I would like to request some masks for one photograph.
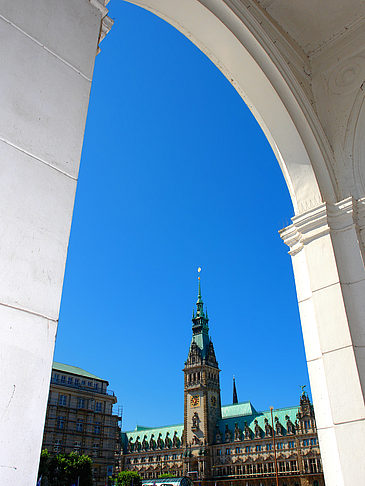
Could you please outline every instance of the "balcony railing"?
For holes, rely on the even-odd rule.
[[[84,391],[91,393],[96,393],[115,397],[115,395],[114,391],[93,386],[90,387],[90,386],[72,383],[63,382],[62,383],[60,379],[57,380],[53,378],[51,378],[51,384],[60,386],[79,390]]]

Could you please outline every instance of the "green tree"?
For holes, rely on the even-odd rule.
[[[92,486],[92,461],[87,455],[80,455],[74,452],[67,454],[62,454],[52,455],[47,450],[43,450],[41,456],[38,477],[42,477],[42,486],[68,486],[79,483],[79,486]]]
[[[164,473],[162,474],[161,474],[157,477],[160,479],[168,478],[172,478],[176,477],[176,475],[171,473]]]
[[[116,485],[119,486],[141,486],[142,482],[141,478],[137,472],[133,471],[121,471],[117,476],[116,481]]]

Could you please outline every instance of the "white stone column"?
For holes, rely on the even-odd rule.
[[[329,486],[352,486],[356,484],[363,484],[365,476],[365,462],[362,457],[365,446],[365,408],[364,403],[365,381],[365,273],[363,255],[363,202],[348,198],[336,204],[323,204],[291,219],[294,223],[280,232],[285,243],[290,247],[296,284],[305,347],[326,483]]]
[[[100,38],[108,28],[105,6],[96,0],[8,0],[0,0],[0,57],[2,69],[0,79],[0,340],[0,485],[34,486],[36,482],[62,287],[73,206],[94,62]]]

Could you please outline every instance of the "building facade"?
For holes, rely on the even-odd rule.
[[[52,372],[42,448],[54,453],[69,453],[73,451],[90,456],[93,461],[93,481],[96,486],[102,486],[106,484],[107,474],[112,472],[115,467],[116,456],[119,452],[120,438],[119,419],[118,415],[113,415],[112,407],[118,401],[113,392],[108,390],[108,382],[80,368],[72,366],[54,362]]]
[[[219,369],[212,340],[209,335],[208,317],[203,305],[199,281],[197,308],[193,315],[192,338],[184,370],[184,424],[151,428],[137,426],[135,431],[122,432],[121,469],[138,471],[143,479],[157,478],[160,474],[167,473],[179,476],[186,475],[202,484],[216,486],[224,484],[246,486],[275,486],[277,470],[280,486],[323,486],[324,482],[314,412],[307,394],[303,389],[298,406],[258,412],[249,401],[238,403],[235,382],[233,392],[233,403],[223,407],[221,403]]]

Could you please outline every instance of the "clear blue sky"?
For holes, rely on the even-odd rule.
[[[308,380],[289,251],[279,237],[278,230],[289,224],[293,211],[288,191],[276,160],[259,126],[235,90],[213,64],[190,41],[168,24],[146,11],[118,0],[113,0],[108,6],[116,24],[101,46],[102,50],[96,61],[69,248],[55,356],[56,360],[81,367],[107,379],[124,409],[123,429],[132,429],[136,424],[157,425],[183,422],[183,369],[191,337],[191,316],[197,294],[197,267],[202,266],[202,293],[209,312],[211,334],[221,370],[222,403],[230,403],[232,396],[232,374],[236,376],[239,401],[251,400],[257,410],[298,404],[301,384],[308,384]]]

